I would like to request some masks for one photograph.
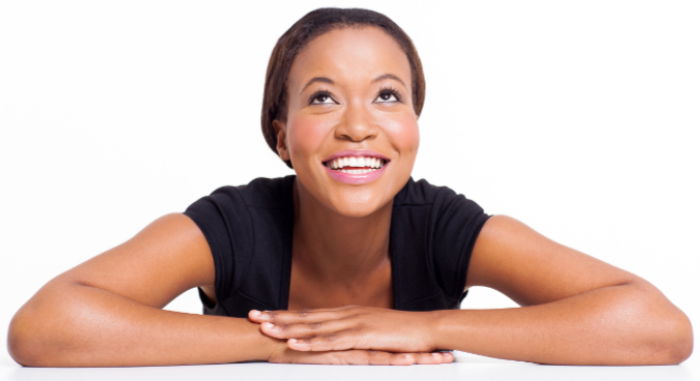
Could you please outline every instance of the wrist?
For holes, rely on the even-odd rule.
[[[420,352],[429,352],[447,349],[441,346],[441,341],[439,336],[440,332],[440,320],[441,322],[444,310],[433,310],[429,311],[421,311],[411,312],[416,317],[408,323],[412,331],[409,335],[413,338],[415,346],[411,346],[411,351]]]
[[[260,324],[252,322],[248,322],[250,326],[250,333],[252,336],[251,345],[253,361],[268,361],[272,355],[279,351],[281,347],[286,347],[286,342],[268,336],[261,332],[260,328]]]
[[[430,346],[435,350],[444,350],[455,349],[450,347],[449,340],[445,340],[445,332],[449,325],[449,317],[452,311],[450,310],[436,310],[430,312],[425,326],[428,332]]]

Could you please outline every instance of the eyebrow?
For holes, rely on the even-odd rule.
[[[302,92],[313,83],[317,82],[326,83],[332,85],[336,83],[331,79],[327,77],[313,77],[307,82],[301,90],[300,93]],[[405,88],[406,86],[403,80],[402,80],[397,76],[393,74],[389,73],[385,73],[375,78],[370,82],[374,83],[386,79],[392,79],[397,81],[401,83]]]
[[[308,87],[312,84],[316,82],[319,82],[331,84],[331,85],[336,83],[328,77],[314,77],[308,81],[301,90],[300,93],[301,93]]]
[[[395,80],[399,82],[405,87],[407,87],[403,80],[402,80],[397,76],[393,74],[389,73],[387,73],[379,76],[375,78],[372,82],[373,83],[386,79],[391,79]]]

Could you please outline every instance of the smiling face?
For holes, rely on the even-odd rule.
[[[287,109],[286,120],[273,122],[277,133],[277,150],[282,159],[291,161],[296,172],[300,192],[306,193],[322,205],[342,215],[358,217],[367,216],[390,203],[409,178],[416,156],[419,140],[417,120],[411,97],[411,69],[406,55],[393,38],[377,27],[368,26],[335,29],[316,37],[305,46],[296,57],[290,69],[287,85]]]

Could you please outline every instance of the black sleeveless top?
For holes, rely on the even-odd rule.
[[[208,242],[215,264],[215,288],[217,303],[212,303],[200,289],[199,294],[206,314],[240,317],[246,317],[250,309],[279,310],[288,308],[291,268],[292,236],[294,216],[293,195],[294,174],[281,178],[258,178],[243,186],[224,186],[191,204],[184,213],[198,225]],[[411,178],[394,199],[390,230],[389,252],[391,265],[393,309],[419,311],[457,308],[466,294],[464,289],[471,251],[481,228],[489,217],[479,205],[446,187],[433,186],[424,180],[415,181]]]

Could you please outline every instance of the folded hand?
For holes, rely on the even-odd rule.
[[[432,316],[430,312],[413,312],[371,307],[348,306],[338,308],[295,311],[250,311],[249,320],[261,324],[261,332],[268,336],[286,341],[289,348],[298,351],[324,352],[329,351],[365,350],[400,353],[424,353],[436,350],[432,344],[429,329]],[[450,354],[448,360],[453,361]]]

